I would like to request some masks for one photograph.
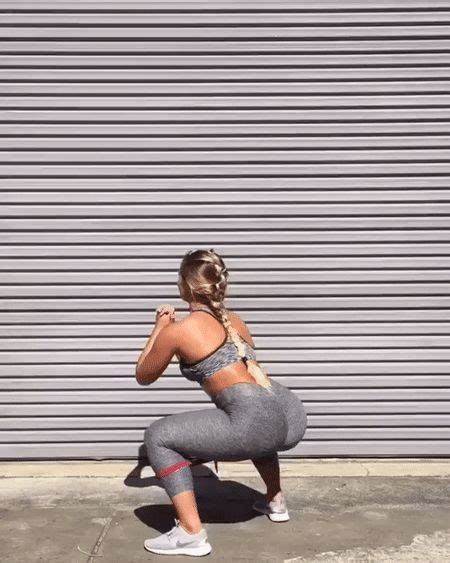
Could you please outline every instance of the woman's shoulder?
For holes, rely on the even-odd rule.
[[[253,348],[255,348],[255,344],[252,337],[250,330],[245,322],[240,315],[231,309],[227,309],[228,316],[230,321],[233,326],[241,336]]]
[[[252,348],[256,348],[250,331],[246,323],[240,315],[234,310],[227,308],[226,311],[229,319],[232,325],[237,331],[248,343]],[[200,315],[190,313],[182,319],[174,322],[177,325],[179,337],[183,338],[184,334],[191,335],[191,328],[196,325],[191,323],[198,323]]]

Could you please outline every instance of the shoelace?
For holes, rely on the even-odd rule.
[[[284,512],[286,509],[286,503],[284,498],[280,498],[282,499],[274,500],[270,501],[268,504],[273,511],[277,512]]]
[[[171,538],[177,530],[180,523],[180,522],[177,518],[173,519],[175,520],[176,525],[170,530],[166,533],[167,537]]]
[[[179,520],[176,518],[174,518],[174,520],[176,524],[172,529],[165,533],[168,538],[171,538],[175,533],[180,526],[180,520]]]

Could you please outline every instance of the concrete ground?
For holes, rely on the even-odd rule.
[[[442,563],[450,560],[450,460],[303,460],[281,461],[282,482],[291,517],[287,523],[273,523],[265,516],[252,511],[251,504],[265,489],[250,463],[219,463],[219,478],[207,465],[193,468],[199,511],[214,551],[206,556],[210,561],[271,562],[370,562],[413,561]],[[139,468],[124,462],[73,462],[69,463],[0,463],[1,539],[0,560],[9,563],[43,562],[48,563],[128,563],[153,560],[168,561],[193,561],[191,557],[155,555],[144,550],[143,541],[166,531],[174,525],[174,511],[169,499],[149,467]]]

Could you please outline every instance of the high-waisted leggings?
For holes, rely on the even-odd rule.
[[[194,489],[191,466],[196,460],[213,461],[240,461],[278,455],[277,452],[291,449],[303,438],[307,425],[307,416],[303,403],[290,389],[271,379],[272,387],[267,389],[257,384],[242,382],[231,385],[217,394],[213,399],[217,408],[208,408],[169,415],[155,421],[145,430],[144,437],[150,465],[161,482],[170,498],[181,492]]]

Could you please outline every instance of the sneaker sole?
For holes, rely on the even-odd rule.
[[[280,513],[272,512],[268,507],[267,509],[259,508],[257,505],[253,504],[252,508],[259,513],[266,514],[272,522],[284,522],[289,520],[290,519],[289,514],[287,510],[284,512]]]
[[[196,547],[178,547],[180,548],[166,550],[162,549],[149,547],[143,543],[146,550],[157,554],[178,555],[199,556],[203,556],[208,554],[212,551],[212,547],[209,543]]]

